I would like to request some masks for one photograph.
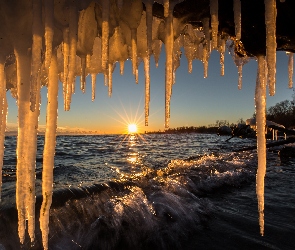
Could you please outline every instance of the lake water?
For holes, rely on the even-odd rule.
[[[255,188],[255,179],[257,164],[256,151],[234,152],[235,150],[257,144],[256,140],[234,138],[226,142],[227,137],[205,134],[157,134],[145,135],[58,136],[57,140],[54,175],[54,194],[50,220],[49,249],[211,249],[295,249],[295,161],[291,159],[279,159],[278,154],[279,148],[269,150],[268,155],[265,194],[265,236],[260,236]],[[41,236],[39,228],[38,214],[36,219],[36,241],[32,247],[27,236],[25,246],[20,246],[17,231],[17,213],[15,207],[15,193],[16,137],[6,137],[3,176],[2,201],[0,205],[0,249],[42,249]],[[38,148],[36,172],[36,183],[37,197],[36,208],[37,214],[42,200],[40,196],[41,186],[43,136],[38,138]]]

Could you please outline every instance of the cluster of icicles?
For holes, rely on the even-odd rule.
[[[150,81],[149,74],[150,56],[153,55],[157,66],[162,44],[164,42],[166,51],[165,108],[165,127],[169,125],[170,101],[176,70],[180,64],[181,48],[183,46],[188,62],[188,71],[192,72],[192,61],[199,58],[204,64],[204,77],[207,77],[208,61],[212,49],[220,51],[221,76],[224,74],[224,57],[227,35],[218,33],[218,0],[210,0],[210,17],[202,19],[203,27],[195,28],[179,19],[173,17],[173,7],[182,0],[156,0],[164,6],[164,20],[152,16],[153,0],[126,0],[68,1],[38,0],[34,1],[20,0],[15,5],[13,0],[0,2],[0,12],[2,24],[0,28],[1,41],[0,68],[0,89],[1,111],[0,128],[1,132],[0,145],[0,159],[3,157],[7,110],[6,89],[10,89],[18,104],[17,170],[16,197],[16,204],[18,212],[18,230],[20,242],[24,243],[26,228],[32,242],[34,242],[35,220],[35,177],[36,143],[40,105],[40,89],[43,84],[48,86],[48,97],[45,142],[43,157],[42,188],[43,201],[40,213],[40,224],[44,249],[48,249],[49,213],[52,197],[54,159],[57,118],[58,81],[63,82],[64,110],[70,110],[71,97],[75,90],[75,76],[81,76],[81,90],[85,92],[85,78],[90,73],[92,82],[92,100],[95,96],[96,74],[103,73],[110,97],[112,93],[112,73],[117,62],[119,62],[122,75],[124,70],[124,61],[131,57],[132,69],[137,84],[138,78],[138,65],[143,61],[145,73],[145,123],[148,125]],[[264,180],[266,165],[265,129],[266,86],[269,85],[270,95],[275,94],[276,54],[276,0],[265,0],[266,43],[267,47],[266,56],[259,56],[255,99],[257,116],[258,154],[257,191],[260,229],[263,236],[264,230]],[[241,7],[240,0],[234,0],[234,15],[236,36],[232,39],[238,44],[241,39]],[[235,60],[239,72],[238,89],[242,88],[242,66],[247,60],[236,56]],[[289,87],[292,87],[293,61],[293,54],[289,52]],[[3,164],[1,159],[1,170]]]

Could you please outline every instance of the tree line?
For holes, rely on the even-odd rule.
[[[238,123],[232,123],[230,124],[228,120],[216,120],[215,124],[211,124],[207,126],[197,126],[199,127],[191,126],[185,126],[174,128],[169,128],[162,131],[161,130],[157,131],[153,131],[149,132],[147,131],[144,133],[149,134],[169,134],[188,133],[209,133],[215,134],[218,132],[218,128],[223,126],[227,126],[233,129],[234,128],[236,127],[236,124],[245,124],[245,121],[241,118],[236,122]]]
[[[285,126],[287,128],[295,128],[295,102],[288,100],[284,100],[270,107],[266,111],[266,119]],[[148,132],[149,131],[144,132],[148,134],[154,133],[161,134],[166,134],[189,133],[218,133],[218,128],[223,126],[227,126],[233,129],[239,124],[246,124],[242,117],[235,123],[230,123],[226,120],[216,120],[215,124],[211,124],[207,126],[197,126],[199,127],[191,126],[185,126],[174,128],[170,128],[163,130]],[[253,118],[255,118],[257,114],[253,113]]]
[[[268,108],[266,114],[266,119],[277,123],[283,125],[287,128],[294,128],[295,126],[295,109],[294,102],[289,100],[284,100]]]

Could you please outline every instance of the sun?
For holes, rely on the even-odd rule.
[[[130,134],[137,133],[137,125],[133,123],[134,124],[128,124],[128,133]]]

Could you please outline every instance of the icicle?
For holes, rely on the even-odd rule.
[[[144,2],[146,7],[146,18],[147,36],[147,41],[148,55],[151,55],[152,51],[152,28],[153,20],[152,7],[154,0],[146,0],[142,2]]]
[[[70,47],[69,66],[69,72],[68,79],[69,83],[71,86],[71,94],[75,92],[75,81],[76,61],[77,42],[78,24],[78,17],[77,10],[75,5],[70,6],[69,15],[69,37]],[[68,110],[70,109],[71,97],[68,100]]]
[[[173,46],[174,42],[173,23],[173,17],[172,10],[170,10],[169,15],[166,19],[165,22],[165,32],[166,30],[165,37],[165,41],[166,59],[165,80],[165,127],[167,128],[169,127],[170,109],[170,102],[172,90],[173,78]]]
[[[203,24],[203,28],[205,36],[205,40],[203,43],[202,56],[202,60],[204,68],[204,78],[207,78],[208,74],[208,63],[210,51],[210,35],[209,22],[209,18],[204,18],[202,22]]]
[[[54,19],[53,15],[54,9],[54,1],[50,0],[46,0],[44,1],[45,17],[45,61],[45,68],[46,70],[49,69],[52,53],[52,46],[54,31]],[[39,1],[34,1],[34,3],[37,2]]]
[[[235,35],[237,40],[241,40],[241,4],[240,0],[234,0],[233,6],[234,14],[235,30]]]
[[[65,28],[63,32],[63,55],[64,61],[63,78],[63,82],[64,102],[64,110],[67,111],[69,110],[70,106],[72,91],[72,89],[70,85],[68,77],[69,73],[69,56],[70,52],[69,39],[69,29],[67,28]]]
[[[256,190],[258,202],[259,222],[261,235],[264,235],[264,179],[266,171],[266,140],[265,135],[266,115],[266,93],[265,64],[265,60],[264,56],[258,56],[258,66],[256,87],[255,96],[256,116],[257,138],[258,165],[257,173],[256,178]]]
[[[162,42],[161,40],[154,40],[152,45],[153,55],[154,53],[155,66],[158,67],[158,64],[161,52]]]
[[[51,204],[52,200],[53,184],[53,176],[54,160],[56,140],[57,115],[58,101],[58,74],[56,53],[53,53],[49,70],[48,92],[47,113],[46,125],[45,140],[43,155],[42,185],[42,193],[43,199],[41,208],[40,213],[40,226],[42,233],[42,240],[44,249],[47,250],[48,248],[49,221],[49,211]]]
[[[17,148],[17,152],[16,187],[16,204],[18,212],[18,233],[21,243],[24,243],[25,236],[26,218],[25,204],[26,184],[25,182],[26,178],[26,170],[24,153],[26,148],[26,137],[25,133],[26,131],[26,127],[25,120],[28,113],[29,105],[29,97],[30,93],[29,82],[29,77],[27,72],[30,72],[30,59],[28,56],[18,55],[18,53],[15,53],[17,62],[17,94],[18,98],[17,102],[18,108],[18,125]]]
[[[36,110],[33,112],[29,110],[27,119],[27,135],[26,142],[29,147],[26,146],[25,153],[27,174],[26,172],[26,190],[27,188],[26,195],[27,221],[28,221],[28,233],[30,237],[32,244],[35,239],[35,203],[36,199],[35,188],[35,182],[36,176],[35,172],[36,164],[37,139],[38,127],[38,120],[40,112],[40,87],[41,89],[40,80],[40,75],[37,80],[38,84],[37,83],[36,96]]]
[[[203,44],[203,55],[202,59],[204,68],[204,78],[207,78],[208,76],[208,61],[209,59],[208,46],[207,44]]]
[[[107,86],[108,86],[109,80],[108,81],[108,76],[109,72],[106,73],[108,74],[104,74],[104,85]],[[108,68],[107,67],[107,69],[108,69]]]
[[[292,52],[288,52],[286,53],[289,58],[288,63],[288,68],[289,82],[288,87],[291,88],[293,87],[293,54]]]
[[[109,1],[102,1],[102,40],[101,47],[102,55],[101,53],[102,61],[102,69],[105,74],[107,72],[109,51],[109,16],[110,10]]]
[[[92,101],[96,100],[95,99],[96,84],[96,74],[92,73],[94,74],[91,74],[91,78],[92,92]]]
[[[123,75],[124,73],[124,61],[120,61],[120,74]]]
[[[0,136],[0,203],[1,201],[2,179],[2,171],[3,163],[4,149],[5,131],[6,127],[7,109],[6,90],[6,84],[4,66],[4,60],[1,60],[0,67],[0,115],[0,123],[1,121],[0,127],[0,131],[1,135]]]
[[[194,62],[190,59],[189,61],[188,59],[188,73],[192,73],[193,64],[191,63]]]
[[[135,76],[136,84],[138,84],[138,71],[137,54],[137,30],[135,29],[131,29],[131,41],[132,57],[132,68],[134,76]]]
[[[111,63],[109,63],[108,68],[108,94],[110,98],[112,95],[112,78],[113,68],[113,64]]]
[[[276,39],[276,1],[274,0],[264,0],[265,6],[265,13],[266,35],[266,56],[268,71],[268,75],[269,93],[272,97],[275,93],[276,71],[276,46],[277,48]]]
[[[225,47],[225,39],[224,39],[220,37],[220,44],[219,48],[220,54],[220,62],[221,68],[220,72],[221,76],[224,76],[224,63]]]
[[[217,44],[218,26],[218,0],[210,0],[210,9],[211,19],[212,37],[212,43],[213,49],[215,49],[217,48]]]
[[[88,54],[86,56],[86,67],[88,70],[91,66],[91,56],[92,55]]]
[[[145,126],[148,126],[149,107],[150,97],[150,61],[149,54],[148,56],[143,58],[144,65],[145,79]]]
[[[243,68],[242,64],[240,65],[238,65],[238,73],[239,77],[238,80],[238,89],[241,90],[242,88],[242,66]]]
[[[42,39],[42,28],[41,5],[41,1],[34,1],[33,4],[33,15],[32,32],[33,36],[32,51],[31,72],[30,93],[30,100],[31,104],[30,107],[31,111],[35,111],[36,107],[36,98],[38,86],[37,85],[41,83],[39,82],[38,81],[38,76],[40,73],[41,61]]]
[[[37,126],[38,124],[39,108],[32,112],[30,109],[30,87],[31,57],[27,55],[26,51],[18,50],[16,48],[15,52],[17,63],[17,84],[18,106],[18,126],[17,149],[17,173],[16,196],[16,200],[19,220],[18,225],[18,232],[21,243],[24,243],[26,219],[28,221],[28,232],[32,243],[34,240],[35,218],[35,171],[36,149]],[[39,91],[37,91],[36,100],[37,104],[39,101]]]
[[[202,22],[203,24],[203,29],[205,36],[205,38],[209,45],[210,39],[210,31],[209,22],[209,18],[204,18]]]
[[[182,47],[184,46],[184,39],[182,35],[181,35],[174,41],[173,46],[173,84],[175,84],[175,80],[176,72],[177,69],[180,65],[180,61],[182,53],[181,48]],[[191,54],[188,58],[194,59],[195,53],[195,48],[193,48],[193,52]],[[191,66],[191,71],[192,69],[192,64]]]
[[[81,58],[81,89],[83,93],[85,93],[86,77],[86,71],[85,73],[86,66],[86,58],[87,57],[83,56]]]

